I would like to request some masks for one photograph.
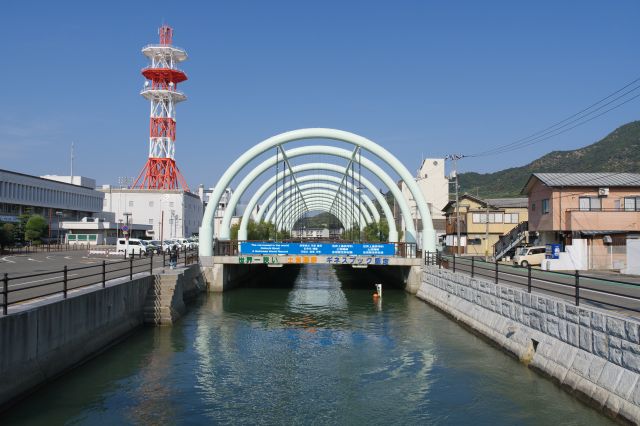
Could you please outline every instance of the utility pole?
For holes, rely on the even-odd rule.
[[[456,216],[456,234],[457,232],[456,250],[457,254],[460,254],[460,241],[461,237],[460,220],[459,197],[459,185],[457,169],[457,160],[458,160],[464,157],[462,154],[450,154],[444,159],[453,161],[453,176],[455,179],[454,186],[455,184],[455,194]]]
[[[486,207],[486,218],[485,223],[486,221],[485,232],[485,262],[488,262],[488,246],[489,226],[489,205],[487,201],[485,199]]]

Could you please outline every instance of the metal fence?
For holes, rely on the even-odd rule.
[[[98,285],[105,288],[108,281],[119,278],[127,277],[131,280],[135,274],[143,272],[153,274],[155,270],[166,267],[170,262],[170,255],[165,253],[157,256],[150,255],[146,256],[131,254],[128,258],[123,253],[122,260],[108,262],[104,259],[101,264],[69,268],[66,265],[61,269],[26,275],[4,273],[0,279],[1,285],[1,307],[3,315],[7,315],[10,306],[55,295],[61,295],[65,300],[71,291]],[[185,266],[199,262],[197,249],[178,251],[177,266]]]
[[[69,251],[75,251],[86,250],[92,247],[102,247],[88,244],[90,243],[79,243],[74,244],[64,243],[52,243],[50,244],[35,244],[9,247],[5,247],[4,251],[0,254],[8,254],[12,255],[36,253],[46,252]]]
[[[549,294],[572,300],[578,307],[583,301],[593,306],[609,309],[613,309],[640,313],[640,276],[637,282],[626,280],[591,275],[580,271],[569,272],[545,271],[529,266],[525,268],[498,262],[487,262],[482,258],[447,255],[437,252],[427,252],[424,257],[426,265],[436,266],[458,272],[492,280],[495,284],[504,283],[525,288],[530,293],[534,290],[541,293]]]

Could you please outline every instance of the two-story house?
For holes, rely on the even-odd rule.
[[[459,215],[460,221],[460,248],[459,252],[473,255],[483,255],[494,256],[494,246],[500,237],[509,232],[521,223],[528,220],[527,198],[515,198],[483,199],[464,193],[459,199],[459,211],[457,211],[455,201],[451,201],[442,209],[446,219],[446,229],[445,244],[449,253],[458,252],[458,244],[457,239],[458,227],[456,219]]]
[[[528,197],[529,231],[537,231],[540,244],[559,243],[565,248],[571,246],[573,252],[570,269],[623,269],[626,262],[625,256],[627,240],[640,237],[640,174],[634,173],[533,173],[522,190]]]

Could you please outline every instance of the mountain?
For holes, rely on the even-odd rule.
[[[460,193],[466,192],[483,197],[493,198],[518,196],[530,175],[537,172],[640,172],[640,121],[634,121],[620,127],[598,142],[585,147],[569,151],[553,151],[524,166],[511,168],[496,172],[483,174],[473,172],[459,173]]]

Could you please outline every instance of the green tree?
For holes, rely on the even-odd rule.
[[[35,243],[39,243],[41,238],[46,234],[48,227],[47,222],[45,218],[39,215],[32,215],[28,220],[25,226],[25,232],[24,237],[26,241],[30,241]]]
[[[14,234],[15,230],[15,225],[6,223],[0,227],[0,252],[4,251],[5,247],[13,245],[15,240]]]

